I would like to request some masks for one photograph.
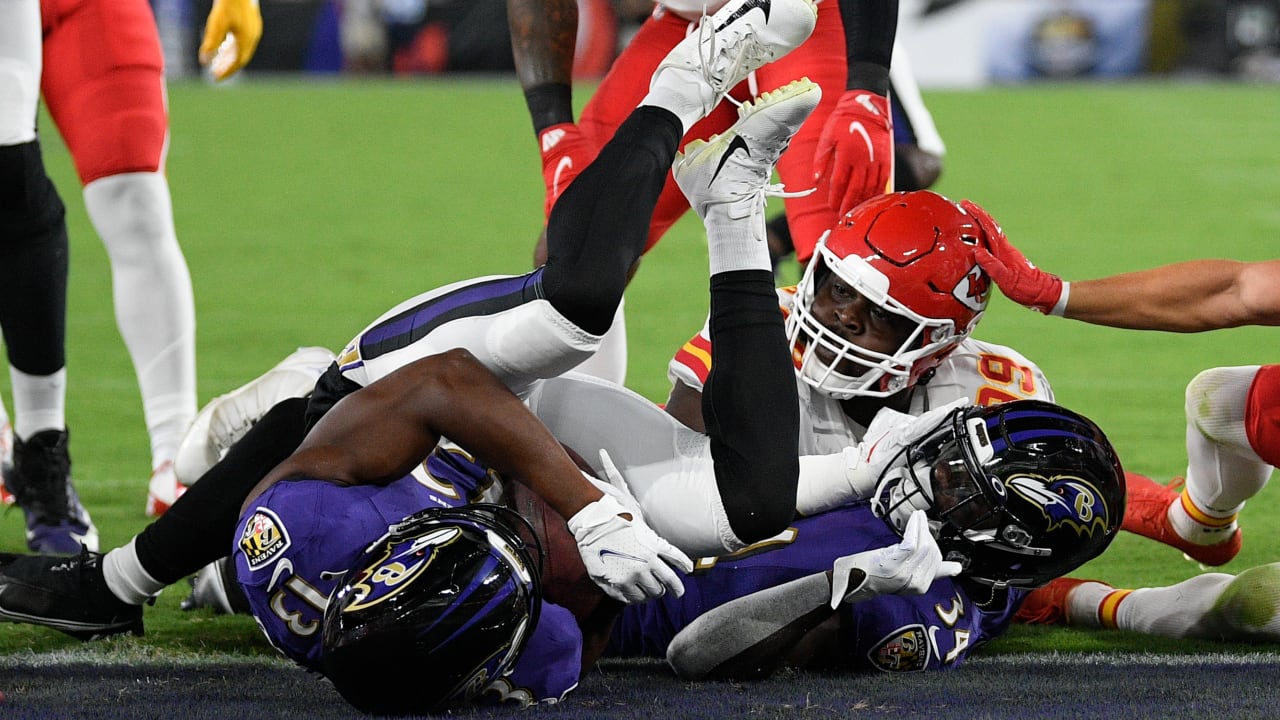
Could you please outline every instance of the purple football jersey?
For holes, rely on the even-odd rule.
[[[233,554],[237,576],[257,620],[268,640],[286,656],[313,671],[321,668],[323,614],[329,595],[365,549],[385,535],[389,526],[424,508],[459,506],[476,497],[490,481],[487,471],[459,454],[437,449],[427,463],[429,483],[410,475],[384,486],[342,486],[326,481],[302,479],[277,482],[263,493],[240,519]],[[489,697],[526,703],[558,700],[576,686],[581,664],[582,636],[570,612],[544,601],[539,619],[522,654],[509,674],[486,690]]]
[[[669,593],[657,601],[627,607],[615,627],[607,653],[626,656],[644,655],[663,657],[671,638],[704,612],[737,598],[831,568],[836,558],[900,542],[900,538],[883,520],[875,516],[865,502],[796,521],[783,535],[726,557],[699,560],[693,574],[683,577],[686,591],[682,598]],[[1008,601],[995,607],[977,607],[963,585],[950,578],[941,578],[924,595],[888,595],[840,607],[844,614],[842,638],[848,668],[860,670],[911,671],[957,666],[969,651],[1005,631],[1024,593],[1011,590]]]

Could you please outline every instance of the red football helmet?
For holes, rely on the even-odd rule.
[[[792,311],[787,318],[787,333],[800,378],[818,390],[839,400],[858,396],[885,397],[912,385],[968,336],[986,309],[991,282],[977,263],[972,249],[985,238],[980,225],[956,203],[930,190],[879,195],[851,210],[818,242],[812,259],[799,282]],[[816,293],[832,273],[863,297],[888,312],[909,320],[915,327],[900,347],[888,354],[862,348],[816,318],[812,311]],[[834,358],[829,361],[819,357],[819,350]]]

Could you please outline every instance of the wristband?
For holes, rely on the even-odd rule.
[[[1064,317],[1066,308],[1068,303],[1070,284],[1067,280],[1062,282],[1062,290],[1058,300],[1053,307],[1049,310],[1048,314],[1053,316]]]

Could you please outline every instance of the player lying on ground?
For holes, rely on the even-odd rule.
[[[1076,413],[1043,401],[1020,400],[985,408],[969,406],[955,409],[933,432],[908,444],[880,477],[873,498],[798,520],[782,535],[731,556],[703,560],[684,580],[687,594],[624,609],[607,652],[625,655],[662,655],[685,678],[755,678],[784,666],[829,670],[913,671],[957,667],[974,648],[1004,632],[1027,591],[1070,571],[1102,552],[1118,531],[1124,503],[1124,482],[1116,454],[1099,427]],[[931,563],[944,559],[950,567],[938,574]],[[917,595],[902,591],[902,584],[917,588]],[[938,555],[925,555],[937,539]]]
[[[1116,455],[1101,431],[1084,417],[1041,401],[1017,401],[989,408],[963,407],[951,410],[933,432],[910,443],[887,462],[875,497],[795,521],[784,533],[728,556],[703,559],[681,579],[690,592],[621,609],[606,654],[667,656],[678,673],[688,678],[754,678],[784,666],[817,669],[907,671],[956,667],[975,648],[1004,632],[1029,589],[1072,570],[1103,551],[1117,532],[1123,504],[1123,480]],[[549,523],[538,527],[557,579],[542,584],[549,597],[572,609],[587,637],[608,636],[617,605],[602,605],[602,593],[589,583],[573,582],[575,556]],[[192,596],[227,611],[244,610],[244,599],[201,584]],[[904,417],[890,411],[879,417],[871,435],[905,430]]]
[[[597,161],[601,178],[564,197],[565,212],[553,216],[552,231],[563,240],[564,261],[557,255],[543,269],[520,278],[495,278],[452,286],[402,305],[369,327],[323,378],[310,403],[317,416],[366,382],[372,383],[431,353],[431,344],[418,342],[427,331],[446,347],[473,347],[503,374],[504,383],[527,390],[536,379],[563,371],[590,351],[597,319],[602,331],[621,292],[621,280],[630,264],[625,227],[644,228],[624,211],[647,217],[653,197],[636,188],[657,188],[668,169],[681,126],[716,103],[719,83],[732,78],[723,67],[701,68],[702,45],[716,40],[703,36],[683,45],[655,81],[653,95]],[[765,400],[781,391],[781,402],[763,403],[794,409],[780,318],[772,312],[772,288],[767,269],[756,270],[755,238],[749,233],[712,243],[712,307],[728,349],[748,346],[763,361],[741,360],[751,377],[769,378]],[[0,603],[10,619],[43,621],[84,636],[138,627],[141,617],[109,606],[96,608],[94,618],[54,618],[66,600],[86,588],[144,596],[157,580],[144,572],[131,574],[108,556],[102,568],[96,556],[85,554],[73,561],[7,557]],[[717,537],[737,525],[730,512],[745,507],[753,534],[768,528],[763,516],[789,520],[794,492],[794,442],[770,429],[783,443],[761,442],[750,433],[750,422],[733,426],[749,432],[742,438],[723,438],[723,446],[736,452],[725,480],[714,442],[707,455],[717,466],[717,478],[745,496],[777,486],[785,504],[767,503],[768,513],[753,510],[738,497],[732,509],[716,508],[725,519],[708,522]],[[800,1],[774,4],[769,18],[727,12],[717,35],[726,56],[712,60],[743,72],[798,41],[812,25],[812,5]],[[757,143],[764,165],[747,165],[747,181],[768,177],[772,161],[818,99],[811,83],[800,83],[743,109],[740,142]],[[608,592],[631,598],[627,590],[647,584],[634,573],[623,579],[603,563],[600,546],[620,531],[635,541],[643,526],[614,503],[600,498],[573,515],[571,506],[557,508],[577,532],[586,563],[604,571],[597,578]],[[248,461],[239,467],[270,469],[270,451],[291,453],[306,426],[296,402],[276,406],[226,457]],[[659,577],[640,594],[663,592],[660,555],[679,561],[679,555],[640,540],[605,553],[647,566],[640,574]],[[253,541],[240,547],[247,554],[289,535],[269,531],[263,518],[248,520]],[[757,408],[762,395],[738,391],[708,402],[728,419],[736,404]],[[277,560],[277,551],[246,560],[249,576]],[[619,236],[588,243],[587,238],[604,227],[623,237],[622,251],[604,252],[604,247],[618,247]],[[582,277],[597,284],[587,288],[568,286],[565,277]],[[68,588],[43,589],[39,583],[64,580]],[[286,623],[286,631],[306,635],[307,626]],[[289,584],[288,576],[266,573],[278,583]],[[744,130],[764,124],[760,138]],[[745,321],[736,318],[734,308],[746,308]],[[308,577],[292,585],[315,587]],[[301,602],[317,597],[302,591]]]

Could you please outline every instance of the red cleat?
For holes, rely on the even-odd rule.
[[[1122,529],[1152,539],[1180,550],[1190,559],[1207,566],[1219,566],[1227,563],[1237,555],[1242,545],[1242,532],[1238,527],[1228,539],[1218,543],[1206,545],[1192,543],[1177,534],[1168,521],[1168,509],[1173,502],[1178,501],[1184,480],[1178,477],[1168,486],[1162,485],[1145,476],[1131,472],[1126,472],[1127,501]]]
[[[1048,625],[1059,624],[1067,625],[1067,597],[1073,589],[1089,580],[1062,577],[1053,580],[1047,584],[1033,591],[1026,596],[1014,617],[1014,621],[1019,623]]]

